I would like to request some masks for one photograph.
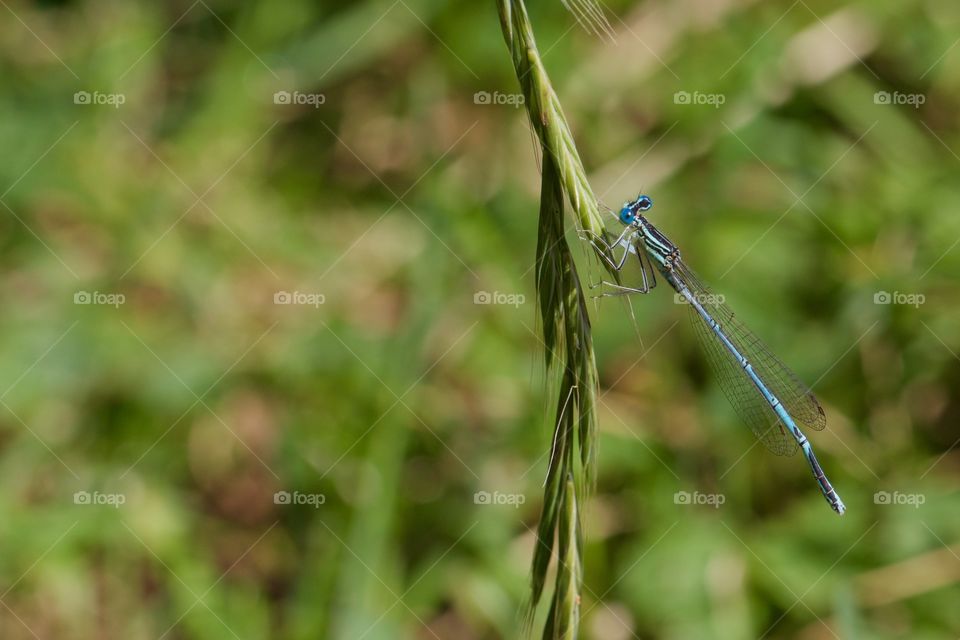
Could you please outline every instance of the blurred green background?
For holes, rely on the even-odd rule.
[[[0,638],[517,638],[517,611],[524,599],[552,424],[537,335],[533,273],[538,195],[537,161],[492,1],[100,1],[0,1],[0,291],[0,442]],[[960,634],[960,596],[959,429],[960,126],[960,5],[949,0],[757,2],[753,0],[624,2],[609,2],[612,42],[588,34],[558,2],[530,3],[538,41],[599,196],[612,207],[644,190],[657,201],[650,218],[681,247],[688,261],[816,392],[828,413],[829,430],[811,436],[822,463],[849,507],[843,519],[830,512],[801,458],[778,458],[757,447],[711,378],[683,310],[664,287],[635,302],[636,331],[619,303],[599,305],[593,318],[602,388],[599,483],[585,514],[584,638],[953,638]]]

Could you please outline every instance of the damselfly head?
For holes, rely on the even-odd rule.
[[[644,212],[652,208],[653,202],[651,198],[648,195],[640,194],[634,202],[633,205],[637,211]]]
[[[638,215],[642,212],[648,211],[653,205],[653,201],[649,196],[641,194],[633,202],[626,202],[620,211],[619,216],[620,221],[626,225],[635,224],[640,216]]]

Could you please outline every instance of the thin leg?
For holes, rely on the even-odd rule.
[[[606,285],[615,289],[617,291],[611,292],[604,292],[594,296],[594,298],[605,297],[614,297],[637,294],[645,294],[649,292],[649,287],[639,288],[630,287],[603,280],[597,286]]]
[[[643,281],[642,286],[638,288],[626,286],[619,283],[603,280],[598,283],[589,283],[589,288],[592,289],[606,285],[617,290],[617,293],[602,293],[595,297],[607,297],[634,294],[634,293],[645,294],[649,292],[655,285],[655,279],[653,287],[649,284],[647,271],[644,267],[642,257],[640,260],[641,267],[640,271]]]
[[[625,239],[632,234],[636,234],[636,230],[628,226],[612,244],[608,244],[604,238],[596,238],[592,240],[595,250],[609,267],[618,272],[622,270],[631,252],[629,246],[623,246]],[[643,282],[640,288],[627,286],[605,280],[596,284],[590,283],[591,289],[605,285],[614,289],[614,292],[605,292],[592,297],[613,297],[637,294],[646,294],[657,284],[652,272],[648,275],[649,268],[645,266],[642,253],[637,250],[637,256],[640,263],[640,271]],[[624,251],[617,263],[611,257],[614,249],[622,245]],[[602,249],[599,245],[603,245]]]
[[[605,239],[598,237],[592,238],[591,242],[600,257],[608,266],[617,271],[621,271],[630,253],[629,248],[624,247],[624,252],[617,263],[611,257],[615,248],[621,245],[621,244],[629,234],[637,232],[631,227],[626,227],[619,237],[611,244],[607,244]],[[602,248],[597,245],[603,245]]]
[[[650,286],[648,281],[647,272],[644,266],[644,261],[642,253],[638,253],[638,260],[640,263],[640,268],[641,276],[643,281],[642,288],[644,291],[644,293],[649,292],[652,287]]]
[[[640,256],[641,270],[644,276],[644,286],[647,286],[646,282],[647,274],[649,272],[650,283],[647,289],[651,290],[657,286],[656,274],[656,269],[650,262],[649,256]]]

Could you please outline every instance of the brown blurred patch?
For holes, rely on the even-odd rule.
[[[211,406],[219,418],[208,414],[197,420],[192,426],[188,441],[188,455],[191,472],[212,510],[226,518],[248,524],[262,523],[270,518],[274,510],[273,494],[278,488],[277,480],[269,467],[274,466],[278,434],[277,412],[268,398],[258,391],[245,389],[231,392],[222,401]]]

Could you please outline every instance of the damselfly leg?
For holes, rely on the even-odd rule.
[[[635,255],[639,264],[640,276],[642,283],[638,286],[631,286],[603,279],[598,283],[590,283],[589,287],[593,289],[604,286],[608,287],[614,291],[604,292],[592,297],[615,297],[638,294],[645,294],[657,286],[655,270],[646,258],[642,247],[638,246],[639,238],[635,230],[628,228],[613,242],[609,243],[602,237],[591,238],[591,243],[600,259],[611,269],[619,273],[623,272],[625,266],[631,254]],[[616,259],[615,249],[622,249],[623,253]]]

